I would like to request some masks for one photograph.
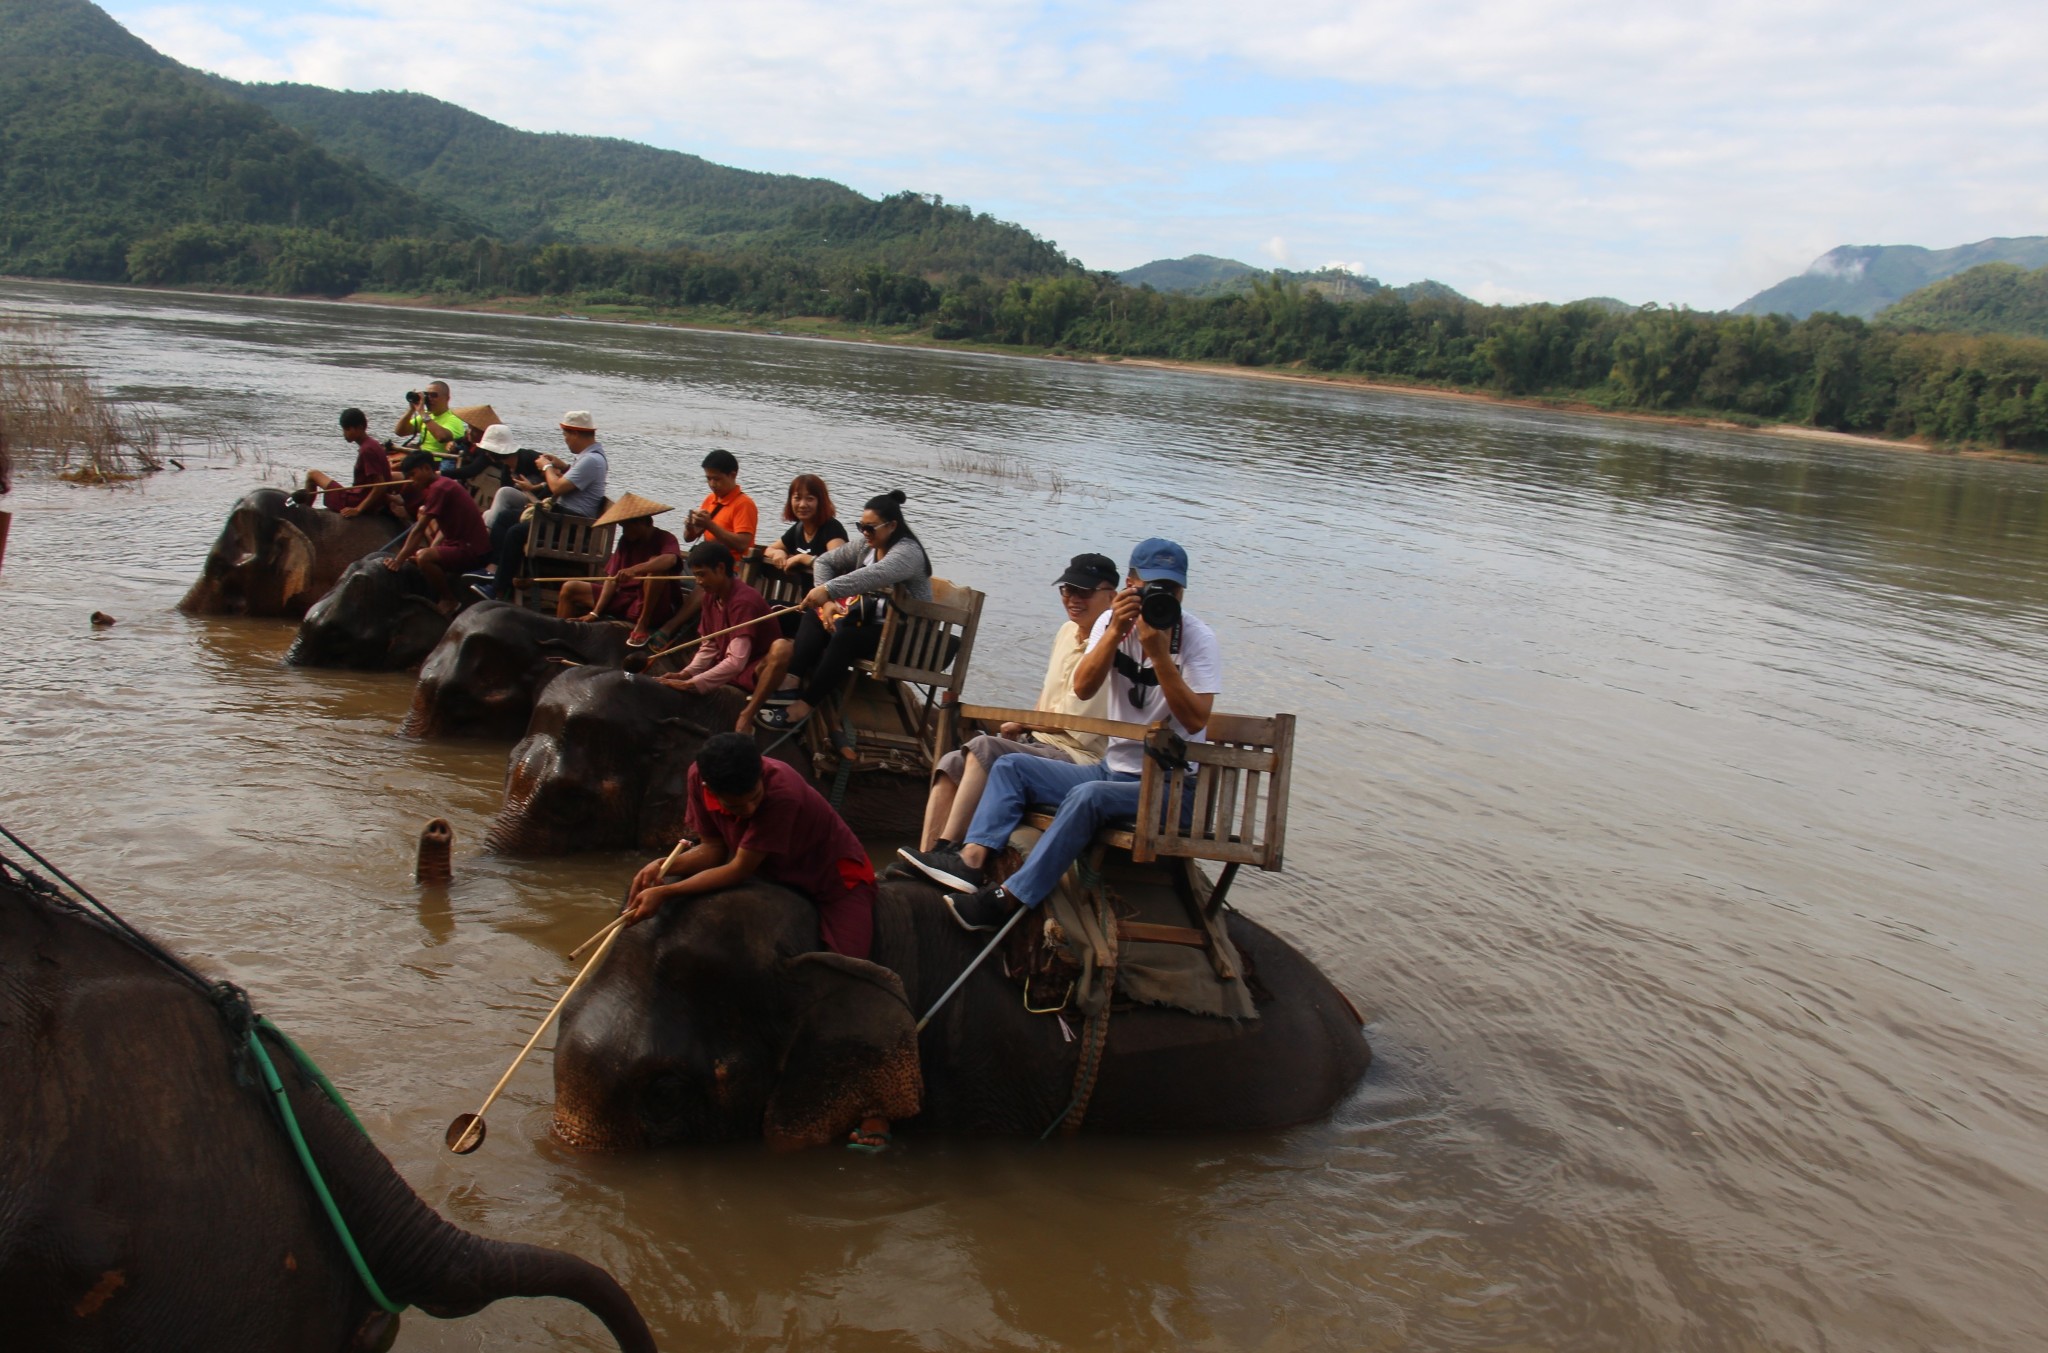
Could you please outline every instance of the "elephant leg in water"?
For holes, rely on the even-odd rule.
[[[238,1043],[206,993],[109,929],[10,881],[0,880],[0,1141],[0,1320],[8,1347],[47,1353],[113,1349],[274,1351],[383,1349],[396,1334],[396,1318],[372,1303],[310,1186],[258,1079],[238,1076]],[[304,1077],[283,1045],[267,1042],[310,1150],[376,1281],[390,1299],[440,1317],[464,1316],[509,1296],[556,1296],[579,1302],[601,1319],[624,1351],[651,1353],[655,1345],[629,1295],[603,1270],[564,1252],[483,1238],[451,1225],[419,1199],[371,1141]]]

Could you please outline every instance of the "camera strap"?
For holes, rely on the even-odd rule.
[[[1114,654],[1113,662],[1115,670],[1129,682],[1133,688],[1130,694],[1131,703],[1140,709],[1147,703],[1152,689],[1159,684],[1158,672],[1151,666],[1149,658],[1142,662],[1131,657],[1119,644]],[[1182,641],[1182,625],[1176,624],[1171,632],[1170,653],[1177,659]]]

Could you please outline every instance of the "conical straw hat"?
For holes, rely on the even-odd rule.
[[[594,525],[599,526],[622,523],[635,518],[650,517],[672,510],[670,506],[629,492],[596,519]]]
[[[480,433],[502,421],[491,405],[469,406],[452,410],[456,415],[474,428]]]

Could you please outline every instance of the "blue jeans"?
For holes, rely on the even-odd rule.
[[[1058,812],[1021,869],[1004,883],[1004,889],[1027,906],[1036,906],[1049,896],[1068,869],[1088,847],[1105,821],[1135,817],[1139,805],[1140,775],[1108,772],[1100,763],[1081,765],[1028,756],[1001,757],[990,768],[987,786],[965,838],[993,852],[1004,849],[1028,807],[1034,804],[1058,804]]]

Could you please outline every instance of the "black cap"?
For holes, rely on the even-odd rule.
[[[1120,581],[1120,574],[1113,560],[1103,554],[1087,553],[1072,557],[1068,567],[1058,580],[1057,584],[1092,590],[1106,585],[1114,588]]]

